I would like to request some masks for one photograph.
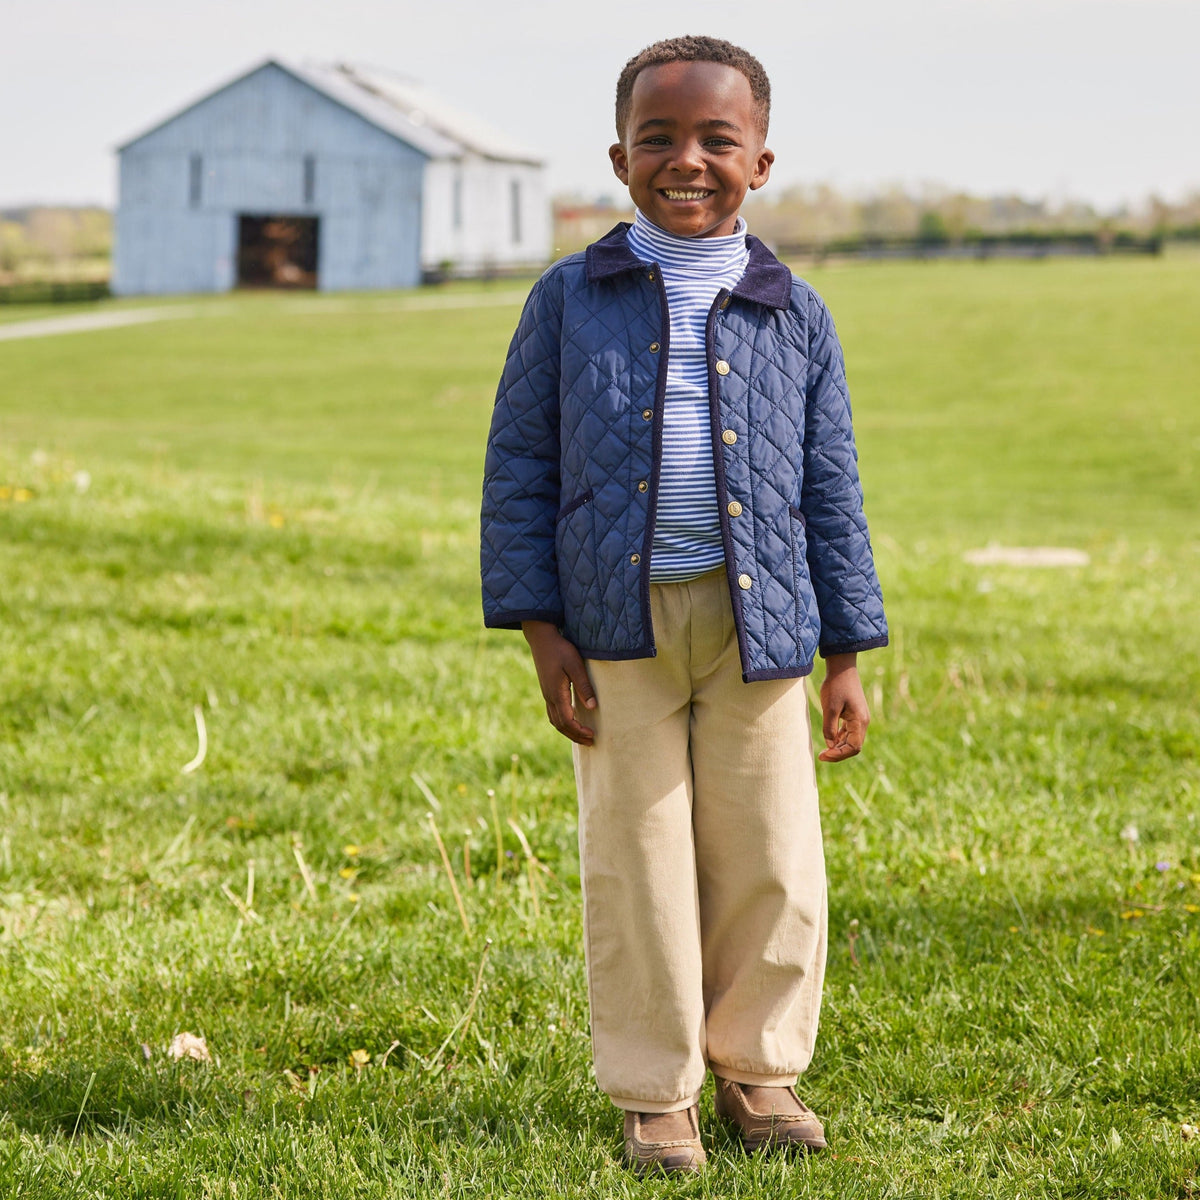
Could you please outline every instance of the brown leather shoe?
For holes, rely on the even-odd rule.
[[[687,1109],[663,1114],[626,1111],[624,1119],[624,1160],[639,1176],[658,1171],[668,1173],[698,1173],[707,1159],[699,1137],[697,1105]]]
[[[822,1124],[809,1108],[799,1100],[793,1087],[746,1086],[717,1076],[716,1081],[715,1105],[718,1115],[737,1126],[746,1151],[753,1152],[760,1148],[814,1151],[825,1149],[827,1145]]]

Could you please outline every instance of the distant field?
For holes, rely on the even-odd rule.
[[[1200,403],[1200,274],[1191,260],[867,265],[813,272],[846,344],[866,498],[894,641],[861,661],[875,717],[864,757],[820,773],[831,885],[831,962],[821,1044],[802,1092],[827,1118],[833,1152],[803,1163],[745,1161],[703,1102],[711,1168],[702,1184],[635,1184],[616,1164],[620,1122],[590,1081],[573,790],[567,747],[546,724],[520,637],[480,630],[476,541],[479,477],[495,379],[518,310],[501,287],[433,293],[483,306],[410,311],[411,296],[189,298],[201,315],[122,329],[0,344],[0,1194],[36,1197],[307,1197],[472,1196],[1200,1197],[1200,1073]],[[1090,565],[1063,569],[969,565],[963,553],[992,544],[1083,549]],[[205,1036],[213,1062],[171,1062],[165,1048],[183,1030]],[[435,813],[472,931],[465,934],[427,813]],[[198,752],[197,710],[208,736],[205,762],[183,774]]]

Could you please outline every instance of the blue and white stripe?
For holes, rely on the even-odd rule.
[[[705,340],[707,316],[720,289],[732,289],[744,274],[748,259],[745,222],[740,218],[732,236],[681,239],[652,224],[639,210],[626,236],[631,249],[641,260],[658,265],[667,296],[670,332],[659,485],[650,569],[651,582],[677,582],[694,578],[720,565],[724,560],[716,487],[709,409],[709,383]]]

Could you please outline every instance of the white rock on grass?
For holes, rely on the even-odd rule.
[[[167,1053],[170,1058],[176,1061],[186,1058],[202,1062],[211,1062],[211,1056],[204,1038],[185,1031],[177,1034],[172,1040],[168,1048]]]
[[[981,549],[969,550],[963,556],[965,562],[979,566],[1006,565],[1024,567],[1072,567],[1089,565],[1090,557],[1085,551],[1067,547],[1005,547],[993,544]]]

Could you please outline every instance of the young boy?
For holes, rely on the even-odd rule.
[[[855,656],[888,640],[863,512],[841,351],[824,302],[745,231],[739,212],[746,193],[766,183],[774,156],[766,147],[770,83],[757,59],[723,40],[689,36],[653,44],[626,64],[617,86],[617,134],[609,158],[637,207],[636,220],[550,268],[528,298],[501,379],[487,451],[482,522],[482,574],[486,625],[525,631],[551,723],[574,743],[593,1058],[599,1085],[625,1113],[625,1158],[636,1170],[696,1171],[704,1162],[696,1105],[708,1069],[715,1075],[717,1112],[736,1125],[746,1147],[822,1149],[823,1127],[793,1089],[813,1054],[825,961],[826,895],[811,735],[803,680],[819,650],[828,665],[821,691],[826,762],[859,753],[869,718]]]

